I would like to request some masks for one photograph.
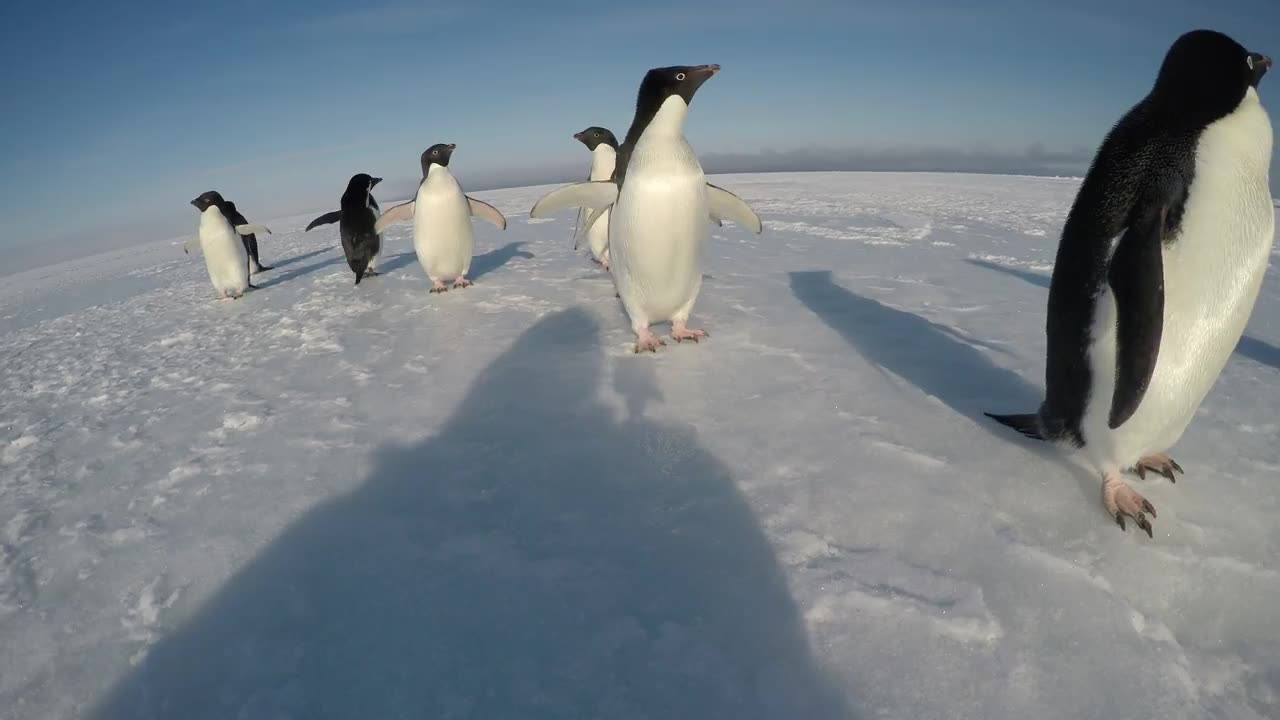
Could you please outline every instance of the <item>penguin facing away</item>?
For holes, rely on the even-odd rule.
[[[727,218],[758,233],[763,229],[757,214],[736,195],[707,182],[701,167],[682,131],[691,100],[698,89],[720,69],[718,65],[658,67],[647,72],[639,88],[633,122],[618,152],[612,180],[577,183],[556,189],[539,200],[530,211],[530,217],[543,217],[558,210],[575,207],[609,210],[608,237],[612,277],[636,337],[635,352],[654,351],[665,343],[649,330],[651,323],[670,321],[674,340],[699,340],[707,332],[687,327],[687,321],[701,286],[701,251],[708,234],[706,221]]]
[[[251,233],[242,237],[249,260],[249,271],[251,275],[267,270],[274,269],[270,266],[264,266],[260,264],[258,246],[256,234]],[[236,207],[235,203],[227,200],[227,205],[233,226],[248,225],[249,221]]]
[[[414,199],[391,208],[376,221],[375,231],[380,232],[391,224],[412,218],[414,222],[414,248],[419,261],[432,283],[431,293],[443,293],[449,289],[445,283],[451,281],[453,288],[466,288],[474,283],[466,277],[470,268],[474,247],[474,236],[471,224],[472,216],[483,218],[502,230],[506,229],[506,219],[495,207],[466,195],[448,168],[456,144],[436,144],[424,151],[419,159],[423,176]]]
[[[249,281],[248,255],[241,237],[246,235],[259,233],[270,234],[270,230],[264,226],[255,224],[234,225],[228,204],[217,191],[207,191],[190,202],[201,213],[198,235],[184,245],[184,253],[197,250],[203,254],[208,274],[216,292],[220,298],[238,299],[247,289],[257,289]]]
[[[615,165],[618,143],[613,133],[604,127],[592,126],[574,134],[574,139],[584,144],[593,156],[588,181],[605,181],[612,177]],[[596,216],[589,227],[583,223],[590,215],[590,210],[580,207],[575,229],[575,251],[581,236],[586,235],[591,257],[607,271],[609,270],[608,242],[608,208],[603,209],[600,216]]]
[[[1127,516],[1151,537],[1156,508],[1120,478],[1126,469],[1144,477],[1148,469],[1173,481],[1182,468],[1166,454],[1181,437],[1239,341],[1257,298],[1273,243],[1275,216],[1268,182],[1273,139],[1271,122],[1258,97],[1257,86],[1271,65],[1271,58],[1250,52],[1222,33],[1197,29],[1178,38],[1167,53],[1151,92],[1118,121],[1101,145],[1066,220],[1051,281],[1047,317],[1046,396],[1037,414],[989,416],[1029,436],[1082,452],[1102,478],[1103,505],[1122,530]]]
[[[371,191],[383,179],[360,173],[351,177],[340,202],[341,209],[317,217],[308,224],[306,231],[323,224],[339,222],[341,242],[349,266],[356,277],[354,284],[358,285],[364,276],[374,276],[378,274],[374,268],[374,261],[381,251],[382,242],[381,235],[373,228],[379,217],[378,208]]]

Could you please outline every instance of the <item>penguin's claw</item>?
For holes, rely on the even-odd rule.
[[[430,291],[432,293],[443,293],[448,291],[448,287],[442,282],[438,281],[433,281],[432,287]]]
[[[464,277],[460,277],[455,279],[453,283],[453,288],[464,288],[472,286],[474,284],[473,281],[468,279]]]
[[[1154,519],[1158,516],[1155,507],[1142,496],[1114,475],[1109,475],[1104,478],[1103,487],[1103,495],[1104,505],[1109,515],[1113,517],[1122,531],[1126,529],[1125,516],[1132,518],[1140,529],[1146,532],[1149,538],[1153,537],[1153,530],[1147,515]]]
[[[672,338],[678,342],[682,342],[687,339],[692,340],[696,343],[703,337],[709,337],[709,335],[705,330],[699,329],[692,329],[685,327],[683,324],[673,325]]]
[[[1172,482],[1176,483],[1175,473],[1185,474],[1183,468],[1175,461],[1163,452],[1142,457],[1132,470],[1141,478],[1145,479],[1147,471],[1151,471],[1164,477]]]
[[[648,334],[638,336],[634,349],[634,353],[640,353],[646,351],[656,353],[659,346],[666,346],[665,341],[649,332]]]

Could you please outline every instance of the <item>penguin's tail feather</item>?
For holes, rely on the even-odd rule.
[[[1039,416],[1035,414],[1019,414],[1001,415],[989,413],[983,413],[988,417],[1016,431],[1029,438],[1037,440],[1045,440],[1044,436],[1041,430]]]

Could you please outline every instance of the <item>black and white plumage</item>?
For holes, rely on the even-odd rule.
[[[208,191],[189,202],[201,213],[198,234],[184,244],[184,252],[190,253],[194,251],[203,254],[210,280],[220,299],[236,299],[249,289],[257,289],[251,283],[249,277],[248,255],[242,237],[251,234],[270,234],[270,230],[264,226],[255,224],[236,224],[229,204],[217,191]]]
[[[686,324],[701,287],[701,252],[706,239],[708,218],[727,218],[758,233],[762,228],[759,218],[749,206],[732,193],[707,183],[698,158],[682,133],[690,102],[697,90],[721,68],[717,65],[658,67],[647,72],[639,88],[633,122],[618,152],[612,180],[580,183],[559,188],[539,200],[530,211],[531,217],[542,217],[561,209],[582,207],[595,210],[587,226],[608,208],[608,238],[612,277],[636,337],[635,351],[654,351],[664,343],[648,329],[652,323],[670,321],[674,340],[697,339],[707,334]]]
[[[250,276],[263,271],[272,269],[272,267],[261,265],[258,245],[256,233],[241,236],[248,258]],[[227,206],[232,223],[237,226],[248,225],[250,224],[246,217],[239,211],[234,202],[227,200]]]
[[[588,181],[603,181],[611,178],[615,169],[618,143],[613,133],[608,129],[597,126],[591,126],[577,133],[573,137],[584,145],[592,153],[592,161]],[[578,221],[575,225],[575,250],[580,239],[585,234],[593,259],[609,270],[608,241],[608,208],[604,209],[600,215],[594,217],[589,227],[585,222],[591,215],[591,211],[585,208],[579,210]]]
[[[352,176],[340,201],[340,209],[317,217],[308,224],[306,232],[320,225],[338,222],[342,247],[349,266],[355,276],[355,285],[359,284],[364,277],[377,275],[375,264],[382,248],[382,237],[375,227],[380,215],[378,206],[372,194],[373,188],[383,180],[362,172]]]
[[[449,170],[449,164],[456,145],[441,143],[428,148],[420,155],[420,165],[423,176],[413,200],[393,207],[378,219],[374,229],[380,231],[389,225],[412,218],[414,223],[414,246],[417,259],[432,282],[431,293],[447,292],[446,282],[451,282],[454,288],[470,287],[474,282],[467,277],[473,257],[474,237],[471,219],[478,216],[504,231],[507,226],[506,218],[491,205],[467,196]]]
[[[1171,478],[1182,469],[1165,453],[1179,440],[1239,340],[1257,298],[1273,242],[1275,215],[1268,182],[1273,130],[1255,89],[1272,62],[1215,31],[1199,30],[1185,34],[1170,47],[1151,92],[1117,123],[1099,149],[1065,223],[1052,277],[1048,304],[1046,398],[1036,415],[991,416],[1026,435],[1080,450],[1103,477],[1103,505],[1122,528],[1128,516],[1150,535],[1156,508],[1119,478],[1123,470],[1154,471]]]

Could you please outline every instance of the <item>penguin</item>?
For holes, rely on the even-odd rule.
[[[470,268],[474,246],[474,238],[470,220],[474,216],[487,220],[501,230],[506,230],[507,220],[495,207],[466,195],[448,168],[456,144],[435,144],[420,155],[422,178],[414,199],[391,208],[375,222],[375,231],[380,232],[389,225],[412,218],[414,223],[414,248],[419,261],[432,283],[431,293],[443,293],[449,289],[445,283],[451,281],[454,288],[466,288],[474,283],[466,277]]]
[[[340,202],[341,209],[316,217],[306,228],[306,232],[322,224],[339,222],[342,246],[349,266],[356,276],[355,283],[357,286],[365,276],[376,276],[375,261],[381,251],[382,241],[380,233],[373,229],[380,216],[377,204],[372,195],[372,189],[383,179],[360,173],[351,177]]]
[[[651,323],[671,321],[673,340],[697,340],[707,335],[704,330],[689,328],[687,322],[702,282],[701,251],[708,234],[706,219],[727,218],[759,234],[763,229],[758,215],[735,194],[707,182],[697,157],[681,131],[695,92],[721,68],[717,65],[661,67],[649,70],[640,85],[633,122],[618,152],[613,177],[607,181],[591,181],[560,187],[540,199],[529,212],[531,217],[543,217],[555,211],[576,206],[609,211],[608,234],[611,275],[636,337],[634,352],[653,351],[666,343],[651,332]]]
[[[207,270],[212,284],[219,297],[225,299],[237,299],[250,289],[257,289],[249,280],[248,254],[240,237],[252,234],[271,234],[270,230],[264,226],[256,224],[234,224],[229,205],[217,191],[208,191],[189,202],[201,212],[198,235],[184,245],[184,252],[200,251],[204,256]]]
[[[256,274],[263,271],[273,269],[272,266],[264,266],[260,264],[256,234],[249,234],[242,237],[248,257],[250,275]],[[249,224],[248,220],[243,216],[232,201],[227,201],[226,205],[229,211],[232,224],[237,226]]]
[[[574,134],[574,138],[586,146],[593,156],[588,181],[608,181],[613,174],[618,146],[616,138],[612,132],[603,127],[593,126]],[[594,219],[589,228],[582,223],[590,214],[587,209],[579,209],[578,221],[575,225],[575,251],[582,234],[587,236],[589,250],[594,261],[601,265],[605,270],[609,271],[608,240],[608,208]]]
[[[1267,56],[1249,51],[1224,33],[1197,29],[1179,37],[1168,50],[1150,92],[1118,121],[1100,146],[1065,221],[1050,285],[1046,324],[1047,346],[1045,398],[1036,414],[988,416],[1026,435],[1081,453],[1101,477],[1103,508],[1123,531],[1128,517],[1151,538],[1156,507],[1122,480],[1122,472],[1155,472],[1173,481],[1183,468],[1166,453],[1182,436],[1240,338],[1257,299],[1273,243],[1275,216],[1268,182],[1274,132],[1256,89],[1273,62]]]

